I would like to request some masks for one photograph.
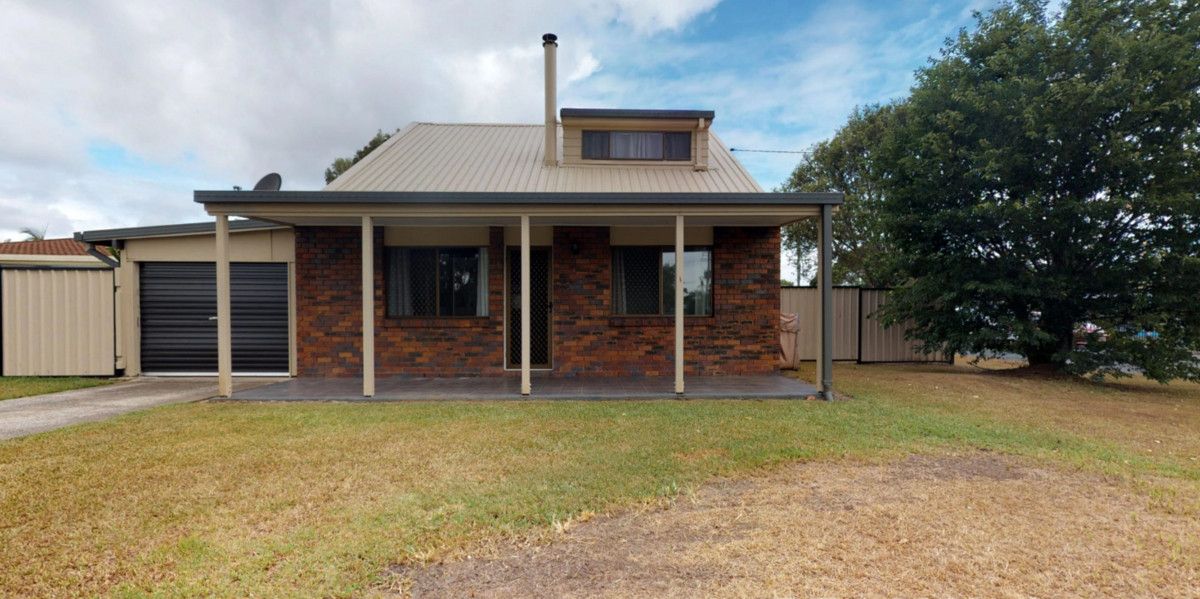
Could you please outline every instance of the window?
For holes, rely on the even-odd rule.
[[[623,315],[674,315],[675,253],[673,249],[654,247],[616,247],[613,252],[613,313]],[[706,316],[712,314],[712,285],[711,248],[685,248],[684,291],[684,314],[690,316]]]
[[[485,248],[409,248],[389,247],[387,251],[388,262],[386,276],[388,316],[487,316],[487,253]]]
[[[691,132],[599,131],[583,131],[582,155],[584,159],[615,160],[652,160],[687,161],[691,159]]]

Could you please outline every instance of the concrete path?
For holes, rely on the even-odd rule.
[[[193,401],[210,398],[216,394],[216,379],[212,377],[141,377],[129,381],[95,387],[0,401],[0,440],[18,437],[84,422],[103,420],[121,414],[160,405]],[[281,380],[276,378],[235,379],[235,389],[247,389]]]

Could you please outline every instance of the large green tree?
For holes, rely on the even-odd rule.
[[[885,156],[887,186],[882,218],[891,247],[892,270],[907,283],[894,294],[886,318],[913,320],[915,336],[928,344],[960,352],[1017,351],[1032,363],[1101,375],[1122,375],[1133,365],[1155,380],[1200,379],[1200,6],[1188,0],[1073,0],[1057,15],[1048,14],[1044,3],[1027,1],[1006,5],[978,18],[978,28],[949,40],[940,57],[919,72],[913,89],[879,151]],[[1076,347],[1072,337],[1096,327],[1085,347]]]
[[[876,154],[888,129],[894,121],[896,106],[888,105],[856,109],[847,122],[831,139],[818,143],[809,150],[787,180],[777,191],[792,192],[820,192],[834,190],[845,193],[844,203],[835,214],[833,221],[833,278],[835,283],[881,287],[893,284],[892,273],[886,268],[887,242],[884,231],[879,222],[879,207],[884,198],[884,184],[882,168]],[[812,258],[816,252],[818,222],[814,219],[807,219],[785,227],[782,232],[784,246],[797,260],[797,280],[813,272]]]
[[[371,152],[385,142],[391,137],[392,133],[384,133],[380,129],[375,135],[364,147],[360,149],[351,157],[346,157],[336,158],[326,170],[324,174],[326,184],[330,183]]]

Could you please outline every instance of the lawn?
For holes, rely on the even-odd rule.
[[[10,399],[90,387],[108,384],[110,379],[90,377],[45,377],[23,376],[0,377],[0,400]]]
[[[978,371],[968,366],[838,365],[835,374],[841,390],[855,399],[835,403],[768,401],[549,402],[371,404],[206,402],[169,406],[0,444],[0,594],[33,596],[118,595],[349,595],[371,590],[389,565],[451,557],[485,539],[542,536],[579,514],[606,512],[685,493],[715,476],[740,476],[786,462],[883,463],[909,455],[980,448],[1118,478],[1169,510],[1200,511],[1200,386],[1133,383],[1106,385]]]

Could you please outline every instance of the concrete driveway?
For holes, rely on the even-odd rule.
[[[210,398],[216,394],[216,379],[212,377],[142,377],[127,381],[96,387],[0,401],[0,440],[18,437],[84,422],[103,420],[117,415],[160,405],[193,401]],[[245,389],[282,380],[275,378],[235,379],[235,389]]]

